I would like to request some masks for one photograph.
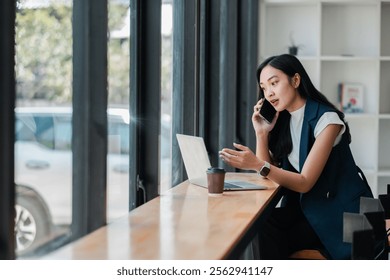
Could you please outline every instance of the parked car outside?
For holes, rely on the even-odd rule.
[[[15,109],[16,119],[15,163],[16,209],[15,231],[16,235],[16,252],[19,257],[33,253],[36,249],[52,240],[65,232],[69,233],[72,220],[72,152],[71,148],[72,130],[72,113],[71,108],[48,107],[21,107]],[[122,216],[128,212],[129,190],[129,113],[127,109],[108,109],[108,144],[107,171],[107,215],[109,221]]]

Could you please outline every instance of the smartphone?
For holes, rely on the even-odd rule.
[[[265,99],[259,113],[261,117],[269,123],[271,123],[273,120],[276,113],[276,111],[274,107],[272,106],[270,102]]]

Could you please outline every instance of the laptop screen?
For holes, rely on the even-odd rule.
[[[211,166],[206,148],[204,142],[203,138],[199,137],[180,134],[176,134],[179,146],[182,156],[185,167],[189,181],[192,183],[206,187],[207,185],[207,177],[206,170]]]

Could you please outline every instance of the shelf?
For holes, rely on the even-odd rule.
[[[324,61],[369,61],[373,62],[378,60],[378,57],[372,56],[355,56],[343,55],[339,55],[337,56],[321,56],[321,60]]]
[[[276,5],[284,6],[288,5],[289,6],[293,5],[304,6],[313,6],[317,4],[316,1],[310,0],[267,0],[265,1],[264,1],[267,6]]]
[[[376,114],[358,113],[349,113],[344,115],[347,121],[349,120],[353,120],[358,119],[358,120],[363,119],[367,119],[376,120],[377,116]]]
[[[362,61],[358,60],[339,60],[335,61],[322,61],[321,66],[321,92],[328,97],[331,102],[338,104],[339,97],[338,88],[339,83],[361,83],[364,88],[364,112],[371,114],[376,114],[378,111],[378,100],[377,93],[379,90],[378,81],[379,71],[377,61],[371,60],[366,60]]]
[[[379,115],[379,119],[382,120],[382,119],[385,120],[390,120],[390,113],[388,114],[381,114]]]
[[[380,169],[378,172],[378,176],[382,176],[382,177],[386,176],[390,177],[390,167],[386,168],[388,169],[384,168]],[[390,185],[390,181],[389,179],[389,183]]]
[[[318,57],[314,56],[305,56],[297,55],[297,57],[301,62],[306,61],[318,62],[317,61]]]

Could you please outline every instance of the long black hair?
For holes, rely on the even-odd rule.
[[[345,132],[350,142],[351,138],[348,126],[344,119],[344,113],[337,109],[334,104],[329,101],[321,92],[316,89],[302,64],[295,56],[287,54],[281,54],[283,55],[273,56],[268,58],[259,65],[256,72],[256,76],[259,87],[259,98],[264,98],[264,92],[260,86],[260,74],[264,68],[269,65],[285,73],[289,77],[290,83],[297,72],[301,77],[299,86],[297,89],[301,97],[305,99],[309,98],[333,108],[340,118],[345,124],[346,128]],[[279,113],[279,116],[274,128],[269,135],[269,148],[272,154],[275,163],[280,163],[283,158],[287,156],[292,150],[292,143],[290,131],[290,113],[286,110]]]

